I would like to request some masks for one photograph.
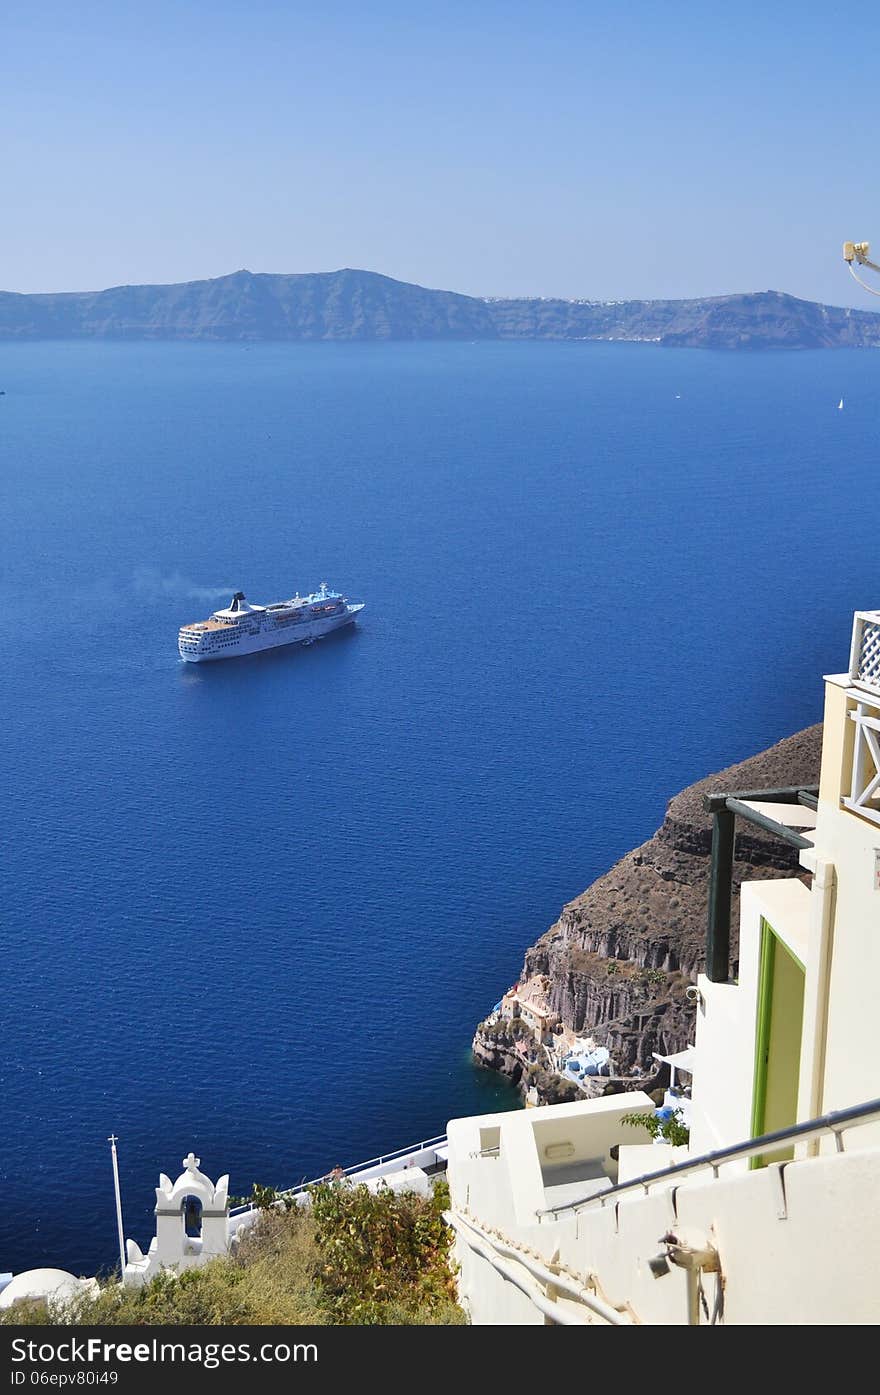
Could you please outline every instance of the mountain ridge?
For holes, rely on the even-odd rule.
[[[222,277],[157,285],[122,285],[94,291],[20,293],[0,290],[0,340],[78,339],[93,338],[220,341],[277,341],[494,340],[531,339],[653,343],[662,346],[730,349],[880,347],[880,313],[828,306],[772,290],[677,300],[602,301],[535,297],[480,298],[405,282],[374,272],[345,267],[331,272],[255,273],[242,269]]]

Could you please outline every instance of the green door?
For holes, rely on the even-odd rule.
[[[779,937],[767,921],[761,920],[761,948],[752,1125],[752,1137],[786,1128],[796,1122],[803,1016],[805,971],[802,963]],[[754,1167],[793,1156],[793,1149],[788,1148],[751,1160]]]

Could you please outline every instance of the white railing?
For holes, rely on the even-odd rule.
[[[873,699],[857,697],[857,707],[848,714],[855,727],[850,788],[850,793],[842,798],[844,806],[880,825],[880,697]]]
[[[849,672],[849,677],[852,683],[880,696],[880,611],[860,611],[854,613],[854,619]]]

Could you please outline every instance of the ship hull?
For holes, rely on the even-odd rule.
[[[242,657],[283,647],[312,642],[353,623],[363,608],[362,604],[348,606],[343,613],[323,619],[302,622],[294,629],[266,629],[255,635],[242,635],[234,647],[227,648],[223,653],[199,652],[179,645],[180,656],[186,663],[200,663],[219,662],[238,657]]]

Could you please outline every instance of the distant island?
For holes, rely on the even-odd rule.
[[[0,340],[101,339],[204,341],[571,340],[642,342],[669,347],[733,349],[880,347],[880,313],[832,307],[771,291],[686,300],[596,301],[530,298],[484,299],[417,286],[368,271],[346,269],[328,273],[256,274],[243,270],[220,278],[169,285],[122,286],[101,291],[36,294],[0,293]]]

